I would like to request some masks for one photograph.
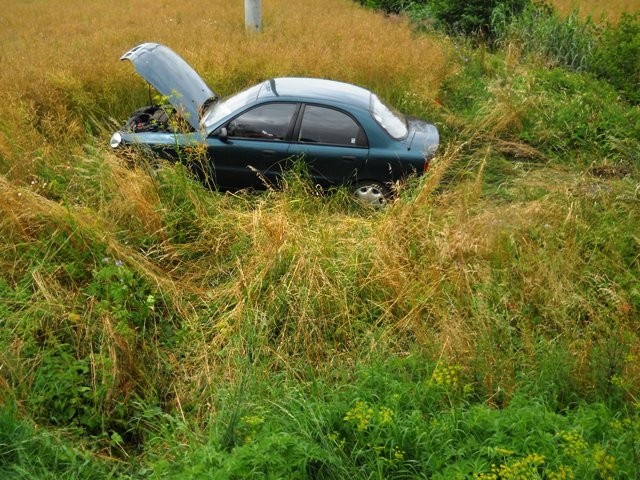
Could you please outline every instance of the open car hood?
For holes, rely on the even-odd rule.
[[[166,46],[155,43],[143,43],[133,48],[122,56],[120,60],[128,60],[132,62],[137,72],[173,105],[176,109],[195,130],[200,130],[200,117],[204,107],[218,97],[195,71],[178,55]]]

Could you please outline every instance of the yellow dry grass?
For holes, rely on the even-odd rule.
[[[168,44],[209,78],[222,78],[242,72],[253,77],[294,74],[327,76],[372,84],[389,79],[408,78],[416,85],[436,86],[443,64],[442,50],[430,39],[413,37],[402,20],[385,18],[381,15],[361,8],[349,0],[298,1],[272,0],[264,3],[264,33],[260,35],[247,34],[244,29],[243,2],[197,0],[186,3],[143,0],[119,5],[116,9],[110,1],[54,0],[43,2],[26,2],[10,0],[5,4],[0,26],[0,41],[3,46],[2,85],[24,86],[24,81],[37,81],[66,72],[88,82],[102,82],[131,77],[131,69],[117,64],[118,57],[129,48],[143,41],[154,41]]]
[[[585,16],[589,15],[596,20],[604,18],[614,21],[618,19],[623,12],[631,13],[640,11],[640,0],[610,0],[606,1],[598,0],[549,0],[549,3],[553,5],[563,14],[568,14],[575,9],[579,9],[580,13]]]
[[[411,92],[411,98],[424,102],[432,101],[450,67],[443,43],[436,39],[412,34],[404,19],[387,17],[379,13],[364,9],[350,0],[271,0],[263,3],[263,34],[245,32],[243,1],[197,0],[185,3],[142,0],[117,5],[107,0],[49,0],[43,3],[6,0],[0,20],[0,154],[0,169],[14,179],[28,181],[34,173],[34,159],[39,156],[57,164],[67,160],[59,158],[79,153],[72,148],[85,142],[87,124],[99,138],[107,138],[115,123],[122,123],[131,110],[145,101],[147,89],[130,64],[118,61],[121,55],[135,45],[147,41],[165,43],[185,58],[219,94],[226,95],[255,82],[276,76],[317,76],[355,83],[372,89],[393,102],[402,101],[403,92]]]

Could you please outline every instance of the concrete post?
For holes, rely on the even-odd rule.
[[[245,0],[245,26],[247,30],[252,31],[258,32],[262,31],[261,4],[261,0]]]

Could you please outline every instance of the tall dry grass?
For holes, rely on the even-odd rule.
[[[561,13],[566,15],[570,14],[573,10],[578,9],[583,16],[590,16],[596,20],[604,18],[615,22],[623,13],[632,13],[640,11],[640,0],[610,0],[605,2],[597,0],[549,0],[549,3],[556,7]]]
[[[380,14],[363,9],[350,0],[332,0],[317,2],[309,0],[264,2],[264,33],[257,35],[245,32],[243,2],[197,0],[186,3],[165,3],[146,0],[114,7],[112,2],[101,0],[86,2],[81,0],[36,2],[5,1],[0,28],[2,68],[0,72],[0,155],[8,159],[0,167],[18,177],[27,175],[29,161],[22,154],[40,156],[52,146],[73,143],[82,143],[87,129],[106,137],[111,126],[108,120],[111,115],[119,123],[146,98],[146,88],[131,66],[117,61],[123,53],[140,42],[151,41],[167,44],[192,64],[218,93],[225,95],[265,78],[290,75],[326,77],[356,83],[373,89],[383,96],[398,96],[398,92],[411,91],[427,102],[433,99],[449,67],[443,45],[432,38],[413,36],[404,19],[387,19]]]

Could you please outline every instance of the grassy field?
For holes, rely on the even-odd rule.
[[[552,0],[548,2],[558,9],[562,14],[569,14],[572,10],[577,9],[584,15],[590,15],[593,19],[598,20],[603,17],[613,21],[617,20],[622,12],[631,13],[640,11],[640,1],[636,0],[615,0],[604,2],[593,0]]]
[[[640,111],[606,80],[561,68],[556,61],[529,54],[514,40],[491,50],[435,33],[418,33],[404,17],[388,17],[347,0],[264,1],[264,34],[244,32],[242,2],[193,1],[183,5],[142,0],[115,7],[111,1],[8,1],[0,18],[0,387],[0,478],[288,478],[581,479],[636,478],[640,473],[640,346],[638,320],[640,313]],[[369,86],[404,112],[435,121],[444,141],[428,175],[397,185],[397,198],[381,211],[356,204],[345,191],[320,196],[301,169],[291,172],[282,191],[223,193],[207,190],[190,178],[184,165],[168,165],[153,176],[142,158],[118,158],[108,148],[109,133],[149,99],[147,88],[128,63],[117,61],[126,50],[143,41],[164,42],[185,58],[222,96],[273,75],[321,76]],[[615,19],[634,2],[610,2],[606,13]]]

